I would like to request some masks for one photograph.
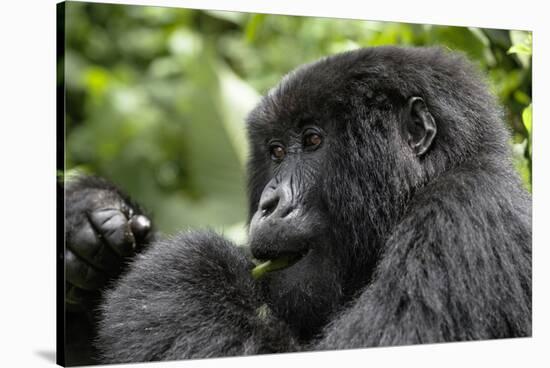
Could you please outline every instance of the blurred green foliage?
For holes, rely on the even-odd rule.
[[[172,232],[183,227],[213,227],[242,244],[247,210],[245,191],[244,167],[247,151],[243,121],[246,114],[266,91],[277,83],[282,76],[299,65],[330,54],[361,47],[381,45],[437,45],[464,52],[485,71],[494,90],[504,107],[505,118],[513,134],[512,141],[517,168],[530,189],[531,177],[531,36],[529,32],[367,21],[179,9],[175,8],[132,6],[68,2],[66,6],[66,50],[65,57],[66,109],[66,174],[82,171],[106,177],[123,187],[152,213],[158,228],[165,232]]]

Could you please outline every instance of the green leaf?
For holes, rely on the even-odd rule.
[[[532,104],[529,105],[529,106],[524,109],[522,113],[522,117],[523,123],[530,136],[531,136],[532,130]]]
[[[56,173],[57,178],[60,183],[67,183],[67,182],[75,179],[80,176],[90,174],[92,173],[90,169],[84,165],[80,165],[80,166],[73,167],[64,171],[59,169]]]
[[[245,128],[245,120],[248,113],[253,109],[260,99],[260,95],[249,85],[242,80],[234,73],[220,62],[216,68],[220,88],[219,109],[221,113],[221,120],[232,145],[243,168],[248,154],[248,149]]]
[[[532,104],[531,104],[526,108],[524,109],[522,113],[522,117],[523,123],[528,133],[528,153],[529,157],[532,157]]]
[[[531,172],[529,162],[525,155],[525,151],[528,146],[528,141],[526,139],[519,143],[513,144],[512,148],[513,155],[513,159],[516,169],[520,175],[523,182],[526,188],[531,192]]]
[[[513,94],[514,100],[523,105],[528,105],[530,102],[530,96],[522,90],[519,89],[515,91],[514,92]]]
[[[269,272],[279,270],[287,267],[291,262],[292,258],[288,256],[284,256],[273,260],[269,260],[258,265],[252,269],[251,274],[254,279],[259,279]]]
[[[432,26],[428,28],[427,36],[430,43],[446,46],[452,50],[463,50],[471,58],[481,62],[485,62],[485,56],[484,54],[485,46],[482,40],[474,33],[469,29],[465,27],[437,26]]]
[[[204,10],[204,14],[205,13],[215,18],[217,18],[226,21],[231,22],[237,25],[241,25],[248,14],[243,12],[229,11],[208,10]]]
[[[514,31],[510,31],[510,37],[512,41],[512,45],[507,53],[510,54],[514,54],[517,56],[523,67],[527,67],[530,63],[532,52],[532,35],[530,32],[522,31]]]
[[[266,17],[266,15],[264,14],[253,14],[248,22],[244,31],[245,37],[247,42],[252,42],[256,39],[258,29],[260,28]]]
[[[103,96],[107,89],[110,79],[109,72],[105,69],[98,66],[94,66],[88,68],[84,73],[84,82],[88,91],[94,96]]]
[[[514,54],[514,53],[526,55],[531,55],[532,51],[530,46],[523,44],[517,44],[519,45],[514,45],[508,50],[508,54]]]
[[[514,53],[510,51],[515,47],[519,47],[520,52],[526,53],[531,56],[532,52],[532,33],[527,31],[523,31],[511,30],[510,33],[510,37],[512,42],[512,46],[508,52],[509,53]]]

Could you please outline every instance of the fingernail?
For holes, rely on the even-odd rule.
[[[135,215],[137,216],[133,216],[130,220],[130,224],[132,231],[137,238],[143,239],[151,229],[151,221],[146,217],[142,215]]]

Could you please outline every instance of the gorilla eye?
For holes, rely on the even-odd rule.
[[[273,160],[282,160],[284,157],[286,153],[284,147],[278,144],[272,144],[270,147],[271,156]]]
[[[322,142],[322,138],[319,134],[315,133],[309,133],[305,135],[304,140],[304,146],[313,148],[320,145]]]

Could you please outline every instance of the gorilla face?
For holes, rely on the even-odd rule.
[[[346,288],[354,284],[348,278],[360,265],[353,261],[365,257],[358,257],[352,245],[367,239],[356,239],[355,219],[346,218],[337,210],[346,202],[365,203],[362,198],[345,198],[351,187],[361,185],[352,183],[353,175],[339,168],[338,160],[347,161],[341,154],[349,151],[347,140],[352,139],[342,118],[344,111],[342,106],[350,104],[327,88],[332,81],[318,78],[319,72],[307,68],[288,77],[264,98],[261,104],[250,114],[248,123],[251,154],[249,164],[250,222],[250,245],[253,256],[262,261],[287,257],[292,261],[286,268],[269,273],[262,280],[267,300],[272,310],[296,329],[298,335],[306,339],[317,332],[346,297]],[[363,217],[363,213],[356,210],[343,212]],[[345,162],[344,168],[354,168],[349,162]],[[335,185],[333,179],[345,181]],[[356,190],[355,195],[364,196]]]
[[[258,260],[273,260],[283,257],[289,258],[290,262],[286,268],[268,274],[264,281],[264,285],[268,300],[274,312],[287,320],[289,324],[296,327],[300,335],[307,335],[323,324],[331,311],[341,298],[342,268],[338,254],[334,251],[337,247],[334,238],[330,236],[330,224],[326,206],[323,202],[321,193],[323,190],[321,177],[324,171],[323,164],[330,149],[330,130],[317,124],[297,124],[294,129],[283,129],[264,137],[261,141],[265,143],[265,155],[269,163],[268,180],[262,191],[250,223],[251,251]]]
[[[424,100],[410,92],[400,94],[388,87],[377,66],[361,68],[349,55],[343,54],[301,68],[287,76],[278,87],[271,91],[249,116],[248,127],[251,155],[249,163],[250,223],[250,245],[253,256],[259,260],[276,260],[283,257],[291,261],[286,268],[268,273],[263,282],[266,297],[273,311],[295,328],[298,335],[306,339],[318,332],[334,311],[370,281],[383,243],[407,201],[406,197],[428,177],[424,167],[430,167],[429,161],[420,159],[431,148],[436,132],[435,122]]]
[[[268,180],[262,190],[250,224],[251,249],[254,257],[260,260],[273,260],[287,256],[291,261],[286,268],[268,274],[264,282],[267,299],[275,313],[286,319],[290,325],[295,326],[299,335],[307,335],[320,327],[341,298],[342,269],[341,260],[334,250],[338,248],[330,234],[330,224],[326,206],[322,199],[323,184],[320,178],[324,173],[324,164],[331,145],[330,141],[332,132],[319,124],[298,124],[292,129],[275,129],[262,138],[264,154],[269,169],[266,173]]]

